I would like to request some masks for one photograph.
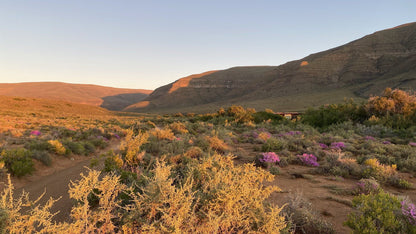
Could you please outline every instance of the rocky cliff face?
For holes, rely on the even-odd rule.
[[[189,108],[203,105],[218,106],[230,104],[240,104],[253,107],[268,103],[273,103],[273,97],[277,101],[269,107],[279,107],[283,97],[303,97],[307,99],[312,94],[317,94],[321,97],[328,96],[322,100],[312,103],[312,105],[319,105],[341,99],[338,97],[333,99],[325,93],[341,93],[351,97],[360,98],[379,93],[386,87],[416,89],[416,22],[389,29],[377,32],[342,46],[308,56],[300,60],[289,62],[281,66],[247,67],[236,67],[225,70],[209,72],[180,79],[169,85],[156,89],[150,96],[145,99],[145,103],[129,106],[125,110],[134,111],[150,111],[185,107]],[[293,98],[288,98],[283,106],[289,106]]]

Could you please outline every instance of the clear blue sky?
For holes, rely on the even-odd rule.
[[[416,21],[416,1],[388,0],[335,0],[321,1],[301,0],[295,1],[257,0],[247,1],[241,0],[139,1],[117,0],[70,0],[66,1],[48,0],[34,1],[0,0],[0,82],[57,81],[76,83],[86,83],[117,87],[154,89],[185,76],[206,71],[246,65],[277,65],[346,43],[376,31]]]

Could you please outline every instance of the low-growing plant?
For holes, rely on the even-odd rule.
[[[84,149],[84,154],[87,156],[95,152],[96,148],[95,148],[94,144],[91,143],[91,142],[85,141],[87,142],[83,142],[82,145]]]
[[[48,142],[53,149],[55,153],[60,154],[58,155],[63,155],[67,153],[66,149],[59,140],[49,140]]]
[[[124,141],[121,142],[120,149],[124,157],[124,161],[129,165],[131,166],[136,165],[141,161],[144,155],[144,151],[142,152],[140,147],[148,141],[149,134],[146,132],[140,132],[136,136],[132,130],[128,130],[127,134]]]
[[[372,176],[377,179],[385,182],[386,181],[391,177],[396,175],[397,173],[396,168],[398,167],[395,165],[390,166],[388,165],[384,165],[380,163],[377,159],[373,158],[369,159],[367,159],[364,163],[367,167],[368,168],[364,171],[364,175],[370,177],[368,176]]]
[[[150,134],[154,136],[159,140],[164,140],[162,139],[170,140],[174,140],[176,138],[174,134],[171,129],[167,128],[165,129],[155,128],[150,131]]]
[[[409,198],[406,198],[401,201],[401,211],[402,213],[405,217],[410,225],[415,226],[414,230],[415,228],[416,230],[416,205],[409,200]]]
[[[222,140],[220,139],[216,136],[206,136],[205,139],[208,143],[210,148],[211,148],[218,152],[223,153],[229,150],[229,146]]]
[[[179,134],[184,134],[189,132],[186,127],[185,124],[184,124],[180,122],[175,122],[171,124],[170,123],[169,127],[174,133]]]
[[[317,157],[312,154],[308,154],[304,153],[306,154],[298,155],[299,160],[304,164],[309,166],[318,167],[319,165],[318,161],[317,163]]]
[[[292,231],[295,233],[335,233],[335,231],[330,223],[323,220],[315,210],[313,210],[311,202],[306,199],[301,193],[298,192],[287,195],[287,202],[283,209],[283,213],[293,229]]]
[[[64,145],[66,149],[70,150],[73,154],[80,155],[84,155],[85,153],[85,149],[82,143],[70,141],[71,140],[65,140],[67,141],[63,141],[63,145]]]
[[[47,151],[43,151],[36,150],[32,151],[32,158],[37,160],[43,163],[44,165],[49,166],[52,164],[52,160],[48,152]]]
[[[382,190],[378,182],[373,178],[368,178],[370,179],[362,179],[358,182],[357,182],[355,187],[353,189],[353,193],[358,194],[363,194],[367,195],[371,193],[375,194],[376,193],[380,192]]]
[[[5,167],[9,170],[11,174],[19,177],[23,176],[27,174],[31,174],[34,170],[34,164],[32,160],[32,153],[29,151],[23,148],[18,148],[20,149],[4,150],[2,151],[0,155],[0,161],[4,161]]]
[[[185,152],[184,156],[185,155],[186,157],[193,158],[197,158],[202,157],[203,153],[202,149],[198,147],[195,146],[190,148]]]
[[[45,140],[41,140],[36,139],[32,140],[31,140],[27,142],[26,142],[24,147],[29,150],[34,151],[32,150],[45,151],[50,150],[52,148],[50,144]]]
[[[277,152],[285,148],[286,144],[287,143],[283,140],[272,137],[268,139],[267,140],[262,146],[261,150],[264,152]]]
[[[265,187],[262,182],[271,180],[273,176],[269,173],[252,165],[234,166],[232,156],[215,155],[201,159],[198,163],[194,164],[189,168],[192,173],[182,179],[180,183],[174,183],[172,176],[174,167],[158,161],[153,172],[154,176],[148,179],[142,194],[132,193],[134,203],[129,208],[129,215],[125,221],[126,223],[123,227],[123,231],[130,233],[151,232],[160,232],[164,230],[170,230],[180,233],[227,233],[242,232],[277,233],[285,227],[284,219],[280,214],[281,208],[265,205],[264,201],[278,187]]]
[[[406,217],[399,213],[402,207],[400,200],[396,197],[381,190],[380,192],[367,194],[361,194],[353,199],[353,206],[358,210],[348,215],[348,219],[344,224],[353,229],[353,233],[413,233],[416,231],[416,227],[407,223]]]

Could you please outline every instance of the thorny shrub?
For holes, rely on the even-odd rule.
[[[22,212],[22,207],[30,203],[27,193],[15,201],[13,197],[13,187],[9,181],[9,185],[0,196],[0,219],[4,221],[5,225],[0,225],[1,232],[12,233],[31,233],[37,231],[43,233],[160,233],[166,232],[183,233],[233,233],[238,232],[249,233],[279,233],[285,226],[284,217],[280,215],[281,207],[267,205],[265,201],[271,193],[280,189],[274,186],[265,186],[264,182],[273,180],[273,176],[269,173],[250,164],[235,166],[233,162],[233,157],[216,154],[196,161],[189,168],[190,172],[187,177],[177,180],[172,164],[168,165],[163,161],[158,161],[142,187],[128,187],[120,182],[120,176],[111,174],[100,176],[100,172],[91,170],[78,181],[70,183],[69,196],[77,202],[71,212],[72,222],[52,223],[53,214],[49,211],[56,200],[50,199],[45,206],[35,206],[27,213]],[[96,201],[95,206],[90,203],[93,196]]]

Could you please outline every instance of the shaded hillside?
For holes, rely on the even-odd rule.
[[[51,99],[91,105],[100,106],[110,110],[121,110],[125,107],[142,100],[148,96],[151,92],[151,90],[134,89],[125,89],[108,87],[95,85],[77,84],[73,84],[57,82],[30,82],[26,83],[0,83],[0,95]]]
[[[308,56],[302,59],[289,62],[280,66],[235,67],[229,69],[196,75],[180,79],[173,83],[156,89],[152,94],[141,102],[126,108],[125,110],[142,112],[165,111],[205,111],[214,109],[225,105],[238,104],[259,109],[266,107],[282,111],[289,110],[303,110],[307,107],[342,101],[344,97],[365,98],[373,94],[378,94],[386,87],[409,89],[416,89],[416,22],[377,32],[342,46]],[[171,91],[174,86],[181,87]],[[183,82],[187,85],[177,85]]]
[[[2,114],[15,115],[31,113],[34,115],[42,114],[53,115],[58,115],[65,114],[65,116],[72,115],[109,115],[112,113],[105,109],[100,107],[96,107],[88,105],[56,100],[43,99],[31,98],[18,97],[0,96],[0,113]]]

